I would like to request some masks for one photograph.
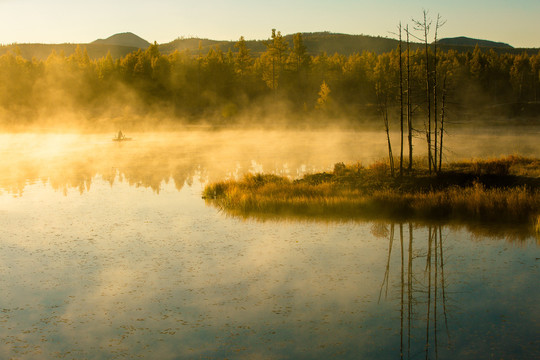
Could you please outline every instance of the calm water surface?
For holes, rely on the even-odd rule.
[[[297,176],[306,171],[331,168],[334,162],[369,161],[379,156],[378,145],[355,156],[359,135],[343,133],[327,134],[236,134],[230,142],[230,134],[216,133],[138,135],[132,143],[114,144],[104,135],[0,135],[0,288],[0,358],[29,359],[71,358],[104,359],[148,358],[165,359],[351,359],[366,358],[444,359],[539,358],[540,289],[538,285],[540,251],[537,239],[528,233],[489,228],[469,229],[444,225],[338,222],[255,221],[232,218],[205,203],[200,196],[205,181],[262,170]],[[536,151],[534,139],[519,144]]]

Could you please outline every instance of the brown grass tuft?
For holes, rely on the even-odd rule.
[[[540,169],[540,160],[511,156],[499,159],[451,163],[447,171],[434,175],[428,175],[423,168],[401,178],[391,178],[387,164],[377,163],[365,168],[359,164],[348,166],[342,163],[336,164],[332,173],[309,174],[298,180],[292,181],[286,178],[273,175],[249,174],[239,181],[227,181],[210,184],[204,190],[203,197],[211,203],[220,207],[233,214],[247,215],[255,213],[262,214],[291,214],[303,216],[358,218],[438,219],[468,221],[492,221],[514,223],[536,222],[536,229],[540,231],[540,193],[538,189],[538,178],[530,176]]]

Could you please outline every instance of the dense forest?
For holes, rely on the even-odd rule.
[[[252,54],[242,37],[227,53],[216,47],[206,52],[185,50],[163,55],[156,43],[144,50],[140,49],[116,59],[110,53],[100,59],[91,59],[84,47],[78,46],[72,55],[53,52],[44,60],[23,58],[16,49],[0,56],[0,120],[4,126],[37,124],[66,115],[87,125],[114,125],[115,119],[130,119],[134,121],[166,119],[177,123],[254,124],[284,118],[302,124],[345,121],[352,124],[376,121],[383,112],[392,119],[396,119],[405,92],[408,96],[413,117],[423,117],[427,111],[465,116],[471,115],[537,116],[540,93],[540,54],[515,54],[477,47],[473,51],[461,52],[437,47],[437,42],[409,48],[405,40],[394,50],[378,54],[366,51],[349,55],[320,53],[316,55],[308,54],[302,35],[297,33],[290,42],[274,29],[262,53]],[[436,98],[426,97],[426,90],[445,95],[445,105],[431,109]]]

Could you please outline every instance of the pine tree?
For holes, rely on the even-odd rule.
[[[288,49],[289,47],[287,42],[283,38],[280,32],[275,29],[272,29],[271,40],[264,42],[268,50],[262,55],[261,60],[263,64],[263,79],[267,84],[275,93],[278,86],[278,82],[284,69],[285,61],[287,58]]]
[[[234,60],[234,66],[236,75],[237,73],[241,78],[247,75],[249,70],[253,63],[253,59],[251,58],[249,49],[247,48],[245,40],[242,35],[239,40],[235,45],[235,47],[238,51]]]
[[[309,64],[309,57],[307,53],[307,49],[303,42],[302,33],[298,33],[293,36],[293,48],[290,54],[288,61],[292,70],[296,72],[300,72],[301,70],[306,68]]]

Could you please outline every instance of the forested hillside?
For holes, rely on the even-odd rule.
[[[306,42],[301,34],[294,35],[291,46],[279,32],[274,32],[271,39],[264,44],[264,51],[258,53],[248,48],[248,42],[241,39],[227,52],[212,47],[206,54],[186,50],[163,54],[156,43],[145,50],[139,49],[117,59],[110,54],[98,59],[92,59],[87,48],[77,47],[72,55],[53,52],[44,60],[28,60],[14,51],[0,56],[0,118],[4,124],[34,123],[63,114],[75,114],[86,122],[98,121],[106,123],[110,118],[125,117],[137,119],[160,114],[176,121],[227,123],[246,121],[256,125],[271,116],[292,119],[301,123],[346,120],[352,122],[376,121],[382,110],[392,117],[399,105],[399,64],[402,64],[402,86],[408,87],[414,117],[423,118],[427,107],[426,84],[446,97],[446,104],[438,104],[437,117],[444,107],[447,116],[460,116],[467,113],[482,114],[537,116],[540,93],[540,52],[534,55],[501,53],[476,47],[473,51],[464,52],[435,50],[431,45],[428,55],[430,73],[426,83],[426,50],[417,46],[407,54],[406,44],[402,44],[401,58],[396,48],[380,54],[374,51],[350,54],[308,54]],[[405,70],[408,63],[409,70],[408,83]]]

